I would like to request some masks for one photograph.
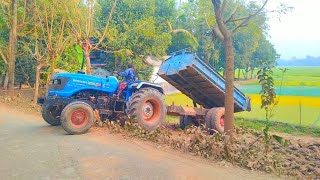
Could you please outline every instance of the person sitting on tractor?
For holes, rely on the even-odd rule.
[[[128,68],[124,71],[117,74],[125,79],[124,80],[124,81],[120,83],[117,91],[117,98],[119,99],[122,92],[126,87],[127,89],[127,86],[135,82],[136,78],[134,68],[132,64],[128,64]]]

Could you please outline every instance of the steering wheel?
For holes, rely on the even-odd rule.
[[[123,79],[123,77],[119,75],[118,71],[114,71],[113,76],[115,76],[118,80],[122,81]]]

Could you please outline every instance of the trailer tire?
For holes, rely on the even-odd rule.
[[[84,102],[78,101],[77,101],[67,105],[63,110],[61,114],[61,124],[64,130],[70,134],[81,134],[85,133],[93,126],[95,118],[94,115],[94,111],[90,105]]]
[[[42,106],[42,116],[45,122],[46,122],[52,126],[56,126],[61,125],[60,119],[61,111],[57,112],[54,112],[56,111],[52,108],[55,108],[53,104],[54,103],[48,102],[46,103]]]
[[[163,94],[161,93],[157,90],[153,88],[142,88],[134,93],[130,98],[127,104],[127,112],[128,116],[134,120],[144,129],[150,131],[152,131],[159,127],[163,121],[166,115],[166,108]]]
[[[189,116],[180,116],[180,124],[179,124],[181,129],[184,129],[192,125],[199,126],[200,123],[199,122],[195,117]]]
[[[218,108],[213,108],[208,111],[205,118],[206,123],[206,127],[208,128],[210,133],[213,133],[213,130],[215,130],[219,132],[220,133],[224,133],[224,119],[225,109],[224,107],[220,107]]]

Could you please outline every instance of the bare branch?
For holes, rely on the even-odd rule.
[[[223,42],[224,41],[224,37],[220,30],[217,26],[216,26],[212,28],[212,32],[214,36],[215,37],[216,37],[221,41]]]
[[[236,4],[236,5],[229,17],[225,22],[226,25],[229,21],[230,23],[232,19],[232,23],[234,21],[233,18],[239,7],[239,4]]]
[[[0,48],[0,54],[2,58],[6,65],[7,63],[8,65],[8,62],[2,50]]]
[[[97,48],[99,45],[104,39],[106,35],[108,28],[113,16],[113,14],[115,11],[115,10],[117,3],[118,0],[115,0],[111,10],[109,14],[109,16],[104,30],[102,35],[99,40],[99,41],[95,46],[94,48]]]
[[[27,4],[27,0],[24,0],[24,7],[23,18],[22,23],[24,24],[25,23],[26,15]]]
[[[219,29],[222,35],[225,37],[229,35],[229,33],[227,29],[227,28],[223,22],[221,11],[221,6],[220,8],[221,1],[219,0],[212,0],[212,2],[214,5],[214,10],[216,22]]]
[[[244,20],[237,26],[232,30],[232,34],[233,33],[238,29],[241,27],[242,27],[246,26],[251,19],[252,18],[259,14],[264,8],[269,0],[265,0],[265,2],[263,4],[255,13],[251,14],[248,16],[242,19]]]
[[[86,23],[86,37],[84,38],[88,39],[90,38],[92,30],[92,25],[93,17],[94,11],[93,13],[94,6],[94,2],[92,2],[92,0],[91,1],[89,0],[91,2],[87,2],[90,3],[86,6],[88,6],[88,17]]]
[[[223,16],[225,9],[226,5],[228,0],[223,0],[222,6],[221,9],[221,13]]]

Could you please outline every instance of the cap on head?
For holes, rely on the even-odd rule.
[[[128,68],[133,68],[133,64],[129,63],[128,66]]]

